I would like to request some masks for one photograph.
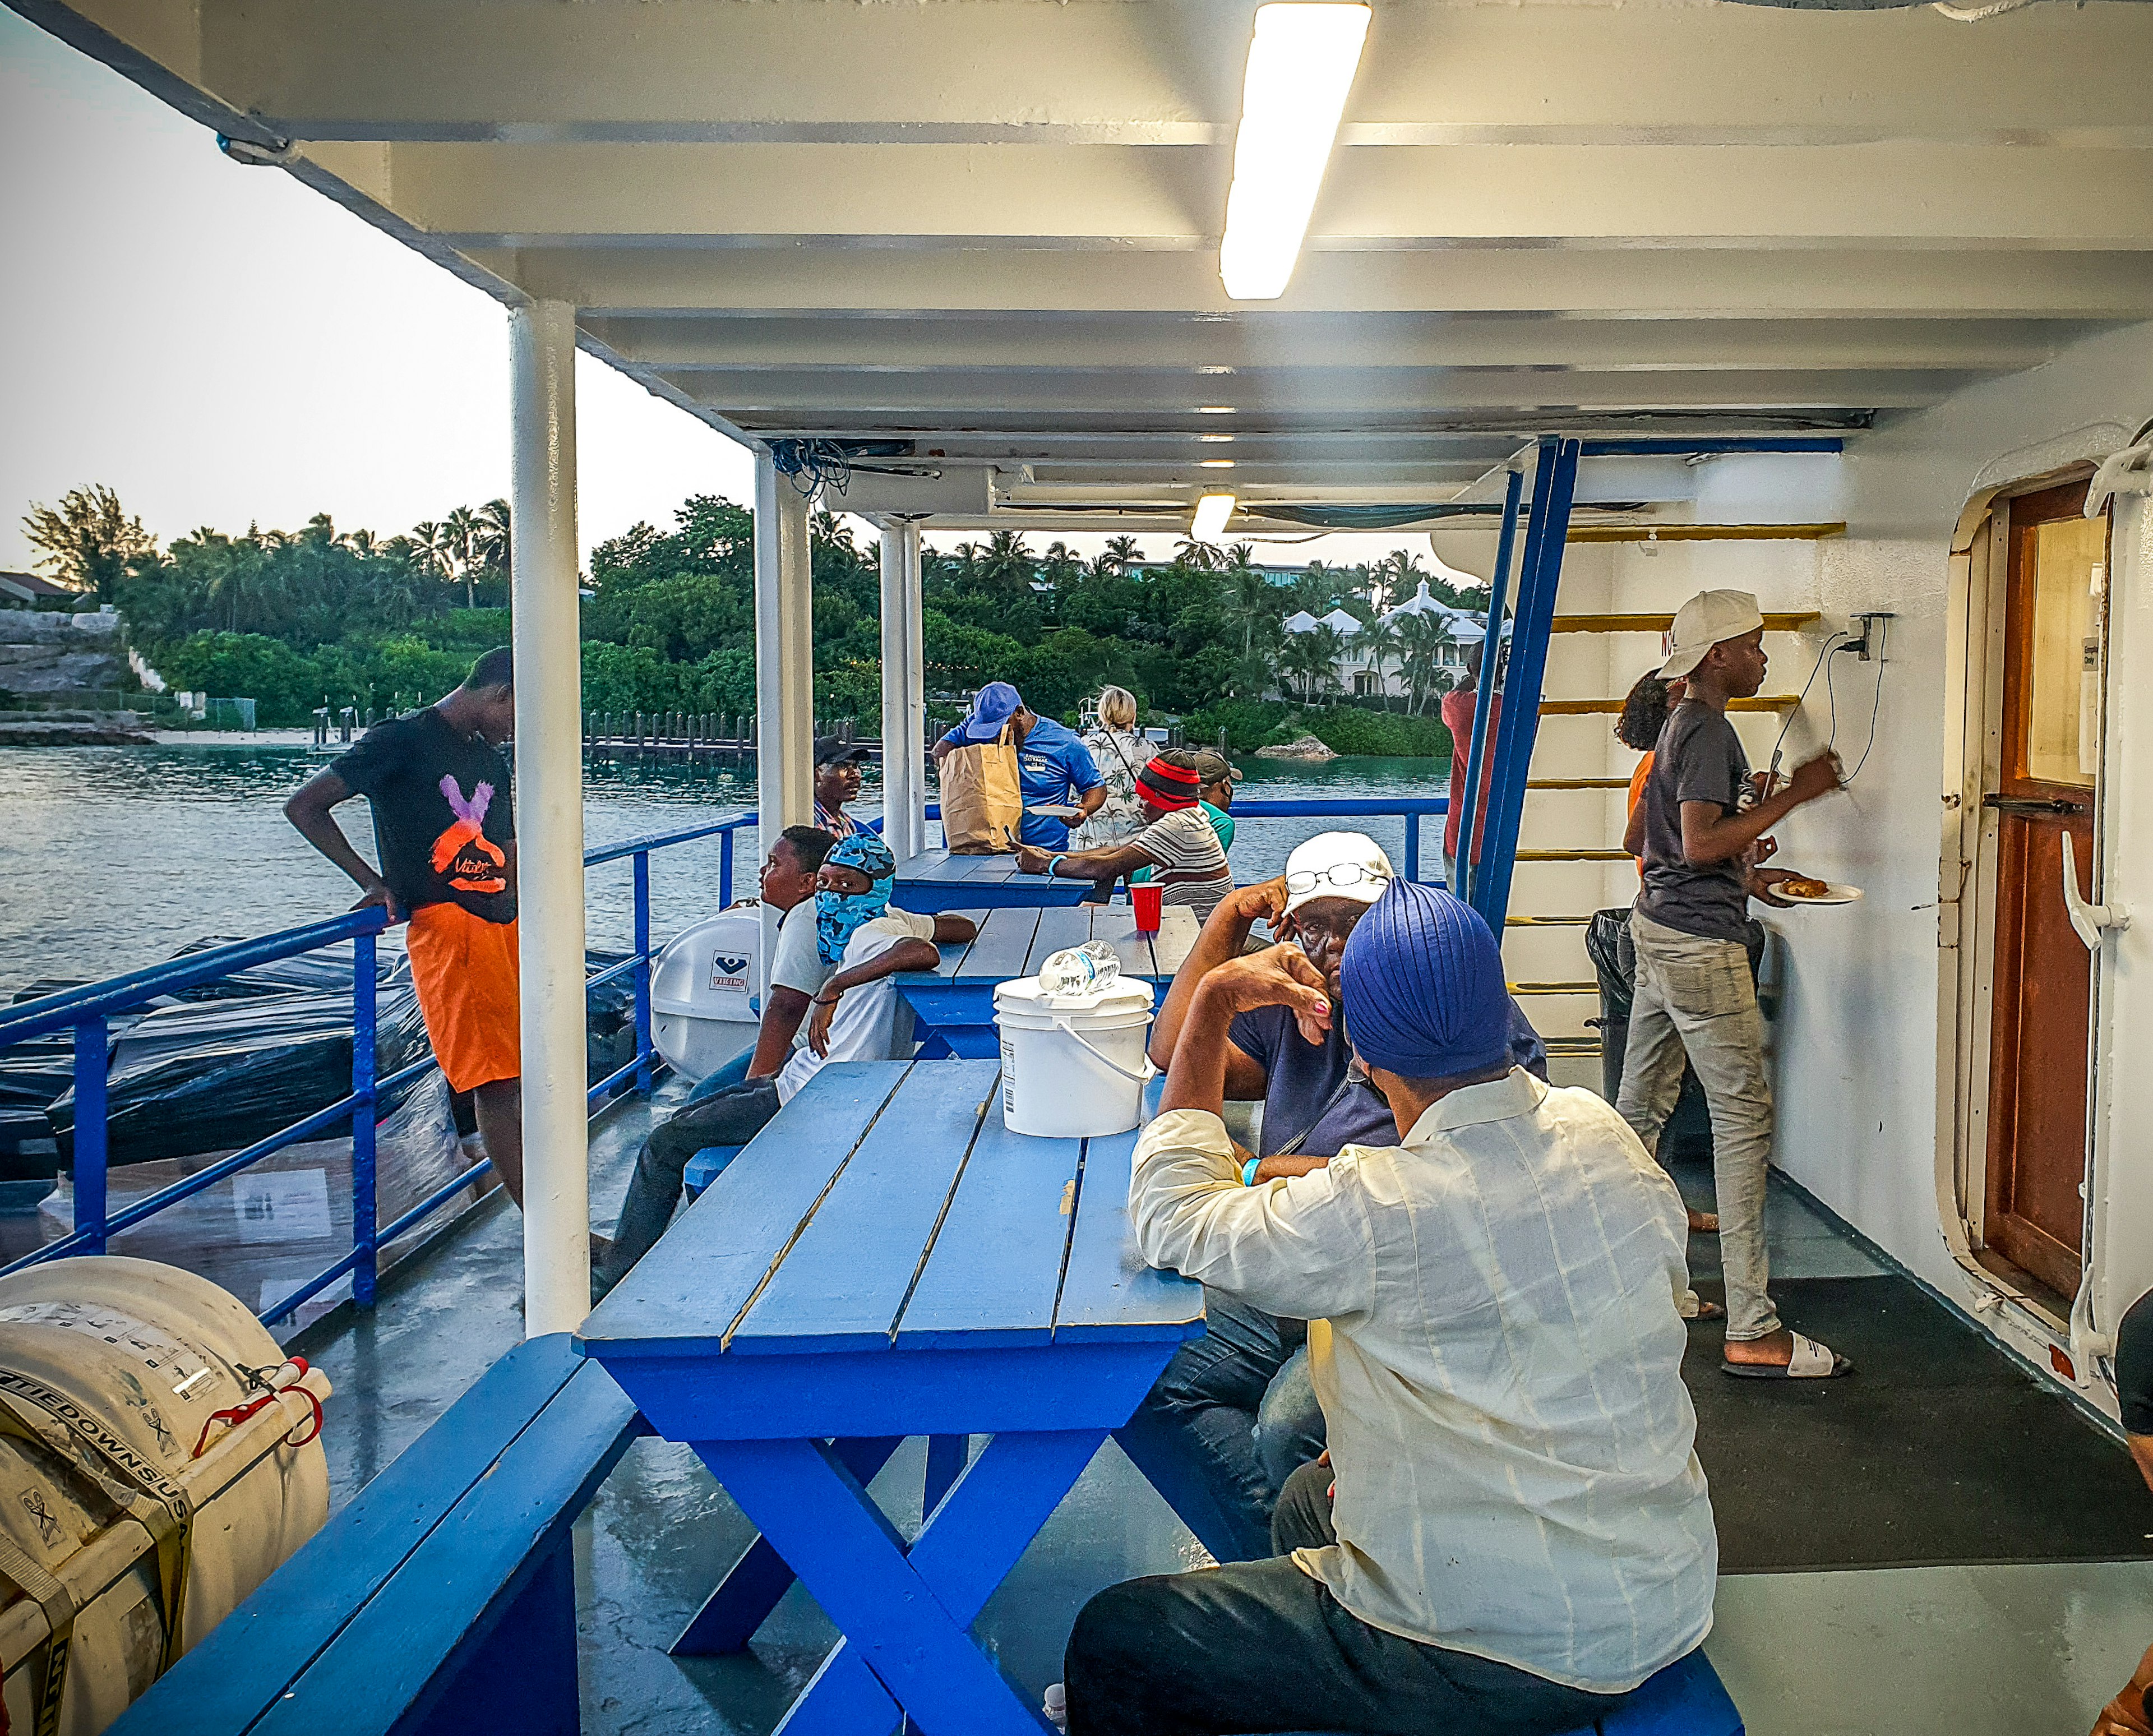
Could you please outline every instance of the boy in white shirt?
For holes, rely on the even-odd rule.
[[[889,907],[895,860],[878,835],[860,831],[832,846],[817,872],[814,905],[790,914],[781,930],[761,1040],[744,1082],[689,1103],[649,1135],[639,1153],[608,1259],[593,1288],[598,1295],[609,1289],[663,1235],[680,1195],[685,1167],[697,1150],[747,1143],[827,1061],[903,1059],[911,1050],[911,1019],[892,979],[900,971],[932,970],[939,960],[936,942],[970,940],[977,930],[970,919],[959,915],[922,916]],[[793,1046],[804,1004],[808,1014],[805,1043]]]

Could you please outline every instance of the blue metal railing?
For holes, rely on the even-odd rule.
[[[1400,871],[1407,880],[1420,880],[1421,822],[1428,817],[1447,815],[1449,805],[1448,796],[1428,797],[1310,798],[1301,799],[1236,799],[1231,810],[1234,819],[1277,817],[1402,817],[1405,821],[1403,861]]]
[[[491,1168],[490,1158],[479,1161],[384,1228],[376,1225],[376,1109],[384,1097],[434,1066],[431,1055],[383,1079],[375,1078],[378,997],[376,936],[389,924],[383,909],[374,908],[197,953],[0,1011],[0,1051],[43,1035],[72,1031],[74,1093],[72,1233],[0,1268],[0,1275],[69,1255],[103,1253],[110,1239],[282,1149],[348,1120],[352,1130],[352,1245],[349,1253],[266,1310],[260,1317],[272,1325],[349,1274],[356,1304],[369,1308],[376,1298],[379,1250],[405,1235]],[[109,1209],[107,1087],[112,1016],[138,1010],[153,1000],[217,981],[251,968],[348,941],[354,948],[351,1092],[302,1119],[118,1211]],[[649,857],[654,851],[715,836],[720,839],[720,907],[732,903],[735,833],[756,823],[751,812],[703,826],[644,837],[586,853],[585,866],[633,858],[634,898],[634,949],[629,957],[588,977],[586,992],[633,972],[634,985],[635,1058],[589,1088],[593,1108],[629,1087],[647,1093],[661,1067],[652,1045]]]

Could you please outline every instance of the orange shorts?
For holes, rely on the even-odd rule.
[[[410,914],[406,944],[417,993],[433,1051],[452,1090],[462,1093],[489,1082],[520,1077],[519,975],[517,924],[491,924],[453,902],[423,906]]]

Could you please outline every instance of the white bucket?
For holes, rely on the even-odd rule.
[[[1000,1031],[1005,1125],[1011,1133],[1054,1138],[1087,1138],[1126,1132],[1139,1125],[1143,1086],[1153,1072],[1145,1052],[1152,1017],[1153,987],[1146,981],[1122,978],[1097,994],[1042,995],[1036,977],[1002,982],[995,990],[995,1021]]]

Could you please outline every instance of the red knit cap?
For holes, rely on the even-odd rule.
[[[1170,812],[1188,809],[1198,806],[1201,785],[1199,775],[1194,768],[1175,765],[1163,756],[1153,757],[1138,775],[1136,781],[1146,800],[1154,807]]]

